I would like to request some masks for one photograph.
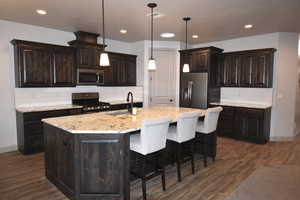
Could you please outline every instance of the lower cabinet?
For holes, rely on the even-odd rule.
[[[16,114],[17,118],[17,132],[18,150],[25,155],[30,154],[41,152],[44,150],[43,129],[41,120],[44,118],[55,117],[56,117],[79,114],[82,112],[82,108],[73,108],[75,109],[57,110],[48,111],[30,112],[19,112],[18,110]]]
[[[45,159],[46,177],[65,194],[68,198],[76,200],[129,200],[130,194],[129,163],[129,134],[74,134],[44,123],[45,143]]]
[[[259,143],[263,144],[269,141],[270,129],[270,120],[271,108],[263,109],[244,108],[240,107],[234,107],[224,106],[219,118],[218,127],[218,136],[222,136],[235,139],[248,141],[250,142]]]

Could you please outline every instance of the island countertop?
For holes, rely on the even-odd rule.
[[[164,117],[172,117],[172,122],[176,122],[179,114],[190,112],[199,112],[201,117],[205,115],[205,110],[199,109],[186,108],[176,107],[153,107],[151,108],[147,108],[139,109],[137,115],[132,115],[125,111],[127,110],[107,112],[103,112],[62,117],[54,118],[42,119],[43,122],[62,129],[71,133],[78,134],[86,133],[90,134],[113,133],[126,133],[135,131],[140,130],[141,126],[143,120],[148,119],[152,119]]]

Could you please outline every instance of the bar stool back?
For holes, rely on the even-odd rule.
[[[216,132],[218,121],[220,113],[223,109],[222,107],[216,107],[212,108],[208,108],[206,113],[205,116],[204,121],[198,121],[196,131],[196,141],[201,143],[201,145],[203,146],[202,153],[203,151],[204,165],[206,168],[207,164],[207,154],[209,142],[208,141],[208,134],[211,134]],[[213,157],[213,162],[215,159],[215,154]],[[215,146],[214,148],[216,149],[216,145],[218,144],[214,144]],[[199,141],[202,140],[199,138],[202,138],[203,141]]]
[[[171,126],[169,129],[168,136],[167,134],[167,139],[176,145],[176,153],[177,173],[179,183],[181,180],[181,164],[182,158],[181,160],[182,149],[183,143],[190,141],[191,145],[189,146],[190,152],[192,171],[193,175],[194,173],[194,140],[196,132],[196,127],[198,119],[201,113],[199,112],[191,112],[189,113],[184,113],[180,115],[179,116],[177,122],[177,126]]]
[[[142,183],[143,199],[146,200],[147,195],[146,194],[146,181],[160,174],[162,179],[162,187],[165,191],[165,175],[164,162],[163,157],[160,162],[159,159],[156,159],[156,162],[153,164],[152,160],[147,157],[151,154],[155,155],[157,154],[162,155],[166,146],[166,142],[169,125],[172,119],[169,117],[165,117],[160,119],[153,119],[143,120],[141,129],[140,134],[130,135],[130,150],[137,153],[141,159],[141,173],[136,173],[135,171],[131,171],[131,173],[138,177],[142,179]],[[146,166],[147,162],[155,166],[156,171],[149,176],[147,176],[146,171]]]

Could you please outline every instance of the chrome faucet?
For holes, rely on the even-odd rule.
[[[128,112],[132,113],[133,107],[133,93],[132,92],[128,92],[127,97],[127,102],[129,102],[130,100],[130,106],[129,104],[128,106]],[[131,102],[130,99],[128,98],[130,98],[131,96]]]

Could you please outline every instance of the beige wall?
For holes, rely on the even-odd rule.
[[[295,114],[295,135],[299,134],[300,130],[300,39],[299,42],[298,47],[299,45],[298,54],[298,68],[297,73],[298,77],[296,93],[296,100],[295,111],[296,109]]]

